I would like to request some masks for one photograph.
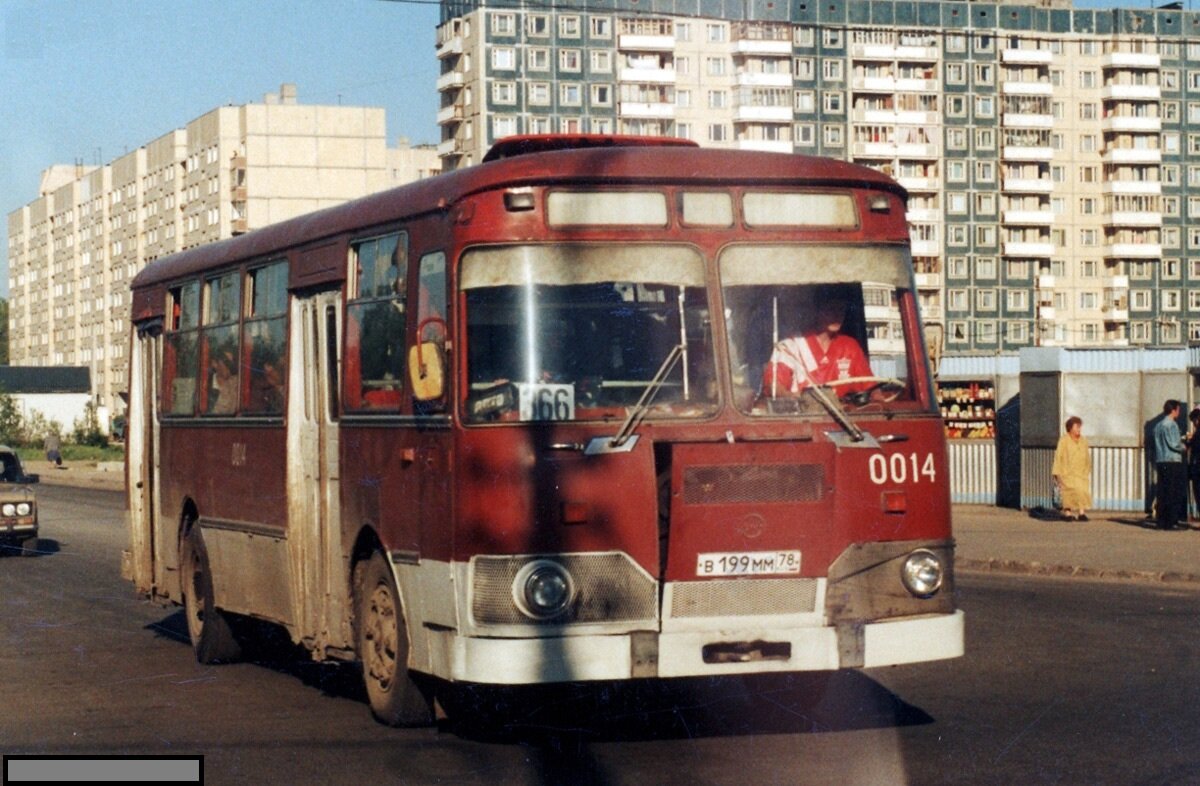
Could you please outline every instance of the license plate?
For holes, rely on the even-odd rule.
[[[801,565],[801,552],[797,550],[778,551],[705,553],[697,555],[697,576],[725,576],[775,574],[799,574]]]

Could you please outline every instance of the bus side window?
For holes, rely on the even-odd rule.
[[[199,337],[200,285],[197,280],[170,289],[168,295],[168,323],[164,343],[162,377],[162,412],[167,415],[195,415],[197,383],[199,376]]]
[[[441,368],[434,370],[421,369],[425,374],[438,373],[444,377],[447,366],[446,357],[446,346],[448,338],[446,256],[439,251],[423,255],[419,264],[417,326],[416,345],[432,344],[436,347],[437,361],[441,363]],[[445,391],[444,386],[440,395],[433,399],[423,400],[414,395],[414,409],[426,413],[443,411],[445,407]]]
[[[243,348],[245,363],[243,378],[243,410],[248,413],[262,415],[277,415],[283,413],[284,395],[284,382],[287,372],[287,292],[288,270],[286,260],[250,270],[247,276],[247,300],[248,309],[243,330]]]
[[[201,360],[206,372],[206,384],[201,390],[203,413],[211,415],[232,415],[238,411],[240,368],[240,345],[239,328],[241,293],[241,283],[239,271],[233,271],[206,280],[204,319],[201,334]]]
[[[405,370],[405,291],[408,262],[407,233],[401,232],[352,244],[351,263],[353,296],[347,308],[345,380],[344,402],[348,411],[398,411],[401,405]]]

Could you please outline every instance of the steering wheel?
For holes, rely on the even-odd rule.
[[[835,387],[841,385],[852,384],[864,382],[872,382],[870,386],[864,390],[851,392],[839,397],[842,402],[862,407],[871,402],[873,394],[877,391],[891,391],[880,398],[881,403],[889,403],[895,400],[907,387],[906,383],[896,378],[876,377],[859,377],[854,378],[834,380],[826,384]]]

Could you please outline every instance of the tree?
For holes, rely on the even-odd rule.
[[[0,441],[11,446],[15,446],[23,441],[24,435],[24,426],[23,419],[15,398],[0,388]]]

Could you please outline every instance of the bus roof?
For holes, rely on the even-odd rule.
[[[906,191],[890,177],[867,167],[833,159],[801,155],[698,148],[684,140],[660,140],[653,145],[638,137],[615,138],[613,144],[599,144],[600,136],[587,136],[589,144],[554,150],[553,137],[522,137],[501,141],[496,159],[296,217],[248,233],[165,256],[147,265],[132,281],[133,290],[156,286],[244,260],[265,257],[348,233],[447,209],[474,193],[500,188],[558,184],[588,185],[689,183],[701,188],[738,185],[860,187],[884,190],[906,197]],[[519,152],[505,156],[505,149]],[[577,143],[585,137],[572,136]]]
[[[503,138],[495,143],[483,158],[484,163],[522,155],[553,150],[578,149],[604,147],[699,147],[698,143],[680,138],[626,135],[583,134],[577,135],[552,134],[548,135],[520,135]]]

